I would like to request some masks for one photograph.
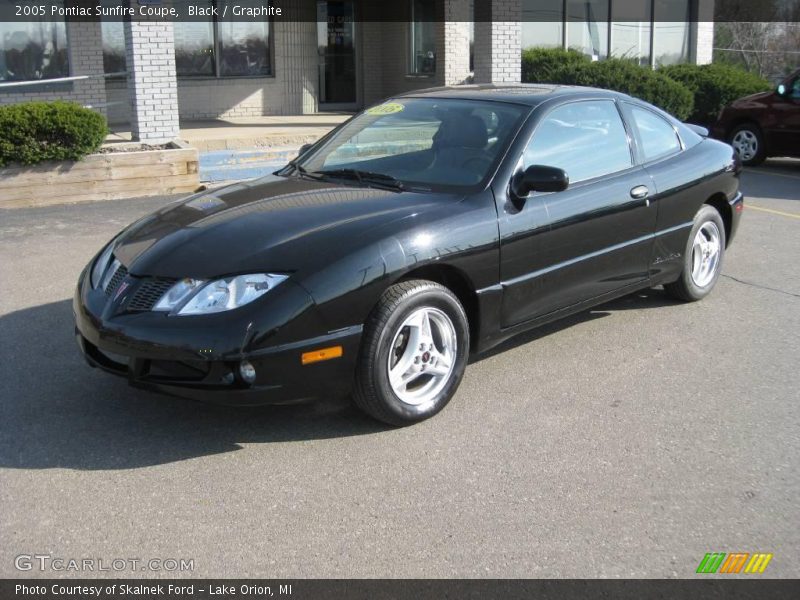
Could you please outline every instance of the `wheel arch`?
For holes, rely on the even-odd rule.
[[[727,128],[725,135],[725,141],[728,142],[734,131],[740,126],[748,124],[754,126],[762,137],[763,139],[763,131],[758,121],[749,116],[741,116],[731,122],[731,123]]]
[[[725,230],[726,249],[728,245],[731,235],[733,216],[731,207],[724,193],[719,192],[708,198],[704,203],[704,205],[709,205],[715,208],[719,213],[723,222]]]
[[[480,328],[480,311],[476,290],[469,277],[460,269],[448,264],[430,264],[410,270],[397,279],[394,283],[414,279],[423,279],[438,283],[449,289],[458,299],[464,308],[469,325],[470,337],[473,341],[479,340]]]

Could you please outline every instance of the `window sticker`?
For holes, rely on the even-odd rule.
[[[366,111],[367,114],[375,116],[381,116],[393,114],[403,111],[405,107],[402,104],[394,102],[389,102],[371,108]]]

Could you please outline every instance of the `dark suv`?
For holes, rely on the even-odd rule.
[[[758,93],[738,99],[724,108],[712,130],[713,137],[729,142],[734,148],[745,165],[756,165],[773,156],[791,156],[800,157],[800,70],[797,70],[779,85],[774,91]]]

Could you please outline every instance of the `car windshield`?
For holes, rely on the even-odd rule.
[[[368,109],[348,122],[323,143],[294,163],[297,172],[327,179],[345,178],[362,184],[414,190],[419,188],[438,191],[457,190],[474,187],[484,182],[502,157],[527,110],[524,106],[505,103],[455,99],[399,98]]]

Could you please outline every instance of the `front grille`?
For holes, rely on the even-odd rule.
[[[158,301],[174,284],[178,280],[167,278],[153,278],[144,280],[138,288],[127,307],[131,311],[150,311]]]
[[[202,361],[180,361],[150,360],[146,375],[148,379],[168,381],[201,381],[209,374],[210,368],[210,364]]]
[[[105,291],[106,296],[110,297],[116,290],[124,278],[127,276],[128,272],[127,268],[123,265],[119,264],[119,265],[110,280],[104,291]]]

